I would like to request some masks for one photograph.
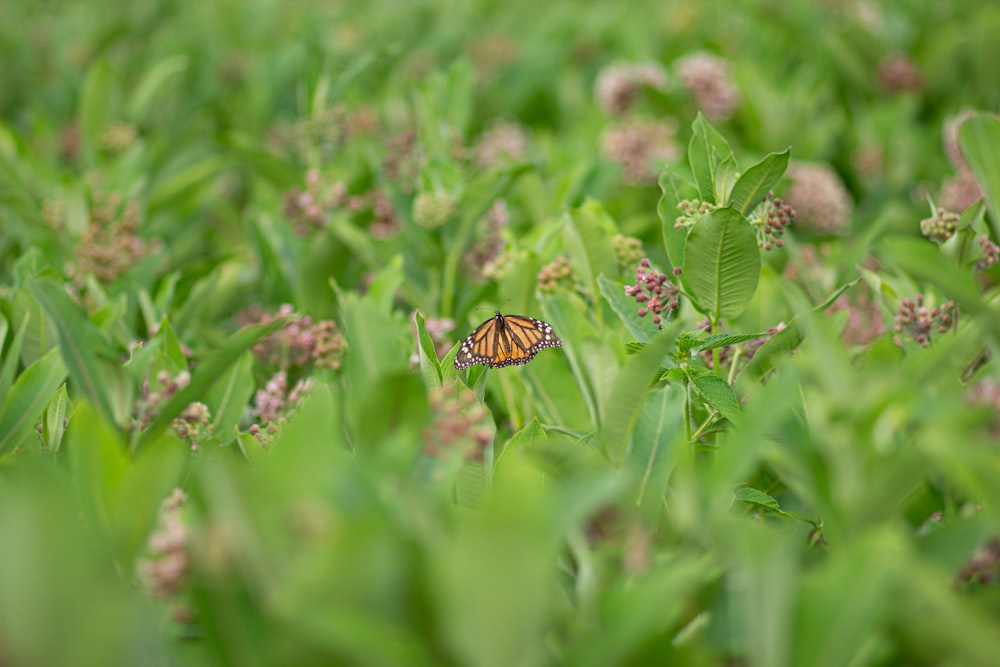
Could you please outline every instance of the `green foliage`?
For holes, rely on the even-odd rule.
[[[988,3],[633,3],[506,3],[219,3],[11,3],[0,22],[0,229],[0,664],[314,665],[994,665],[1000,616],[1000,373],[1000,142],[995,45],[1000,13]],[[457,345],[495,309],[545,320],[562,341],[519,367],[454,369]]]

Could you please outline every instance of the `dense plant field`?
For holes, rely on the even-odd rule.
[[[757,666],[996,665],[1000,659],[1000,266],[999,5],[971,0],[902,3],[847,0],[768,2],[278,2],[6,2],[0,10],[0,577],[0,665],[640,665]],[[460,346],[484,319],[493,332]],[[496,311],[540,320],[490,320]]]

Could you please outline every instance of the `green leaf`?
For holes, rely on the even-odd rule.
[[[73,303],[64,289],[56,283],[48,279],[38,279],[30,282],[30,290],[55,324],[59,333],[60,349],[67,366],[74,387],[85,395],[91,403],[96,406],[107,423],[122,429],[131,413],[131,388],[110,343],[79,307]]]
[[[43,426],[42,435],[45,451],[55,454],[60,451],[66,428],[66,421],[69,403],[69,399],[65,383],[61,384],[49,402],[44,412],[42,424]]]
[[[244,411],[254,393],[253,364],[254,355],[249,351],[242,353],[238,359],[219,381],[211,386],[206,395],[205,402],[209,407],[213,416],[213,427],[215,436],[225,443],[234,435]]]
[[[689,377],[696,392],[709,407],[715,410],[732,423],[739,424],[742,417],[742,411],[740,407],[739,400],[733,388],[725,380],[710,372],[703,373],[690,373]]]
[[[604,418],[597,438],[611,462],[617,466],[625,461],[631,432],[634,424],[645,403],[644,396],[649,389],[651,383],[659,374],[663,358],[672,346],[676,338],[679,326],[676,322],[673,326],[659,333],[651,339],[641,352],[628,358],[625,364],[615,377],[603,414]]]
[[[689,144],[688,155],[692,173],[702,201],[721,205],[722,200],[714,199],[717,191],[716,183],[721,165],[734,158],[731,148],[723,136],[699,113],[692,125],[693,134]]]
[[[716,171],[714,181],[714,202],[728,202],[730,198],[730,194],[738,178],[738,168],[734,156],[730,155],[725,159],[717,161]]]
[[[636,420],[628,453],[628,461],[637,473],[635,504],[639,507],[648,502],[652,509],[658,509],[666,492],[668,478],[674,464],[675,447],[686,439],[684,424],[684,398],[682,388],[677,385],[668,385],[649,392],[642,410]]]
[[[1000,237],[1000,120],[989,114],[980,113],[972,116],[963,122],[959,128],[959,144],[963,153],[973,170],[989,205],[994,231],[994,238]]]
[[[149,195],[149,210],[168,209],[186,202],[195,192],[211,187],[216,177],[222,174],[231,164],[230,159],[216,154],[208,154],[180,167],[175,171],[152,183]]]
[[[414,322],[416,330],[417,346],[420,362],[420,369],[428,389],[440,386],[443,378],[441,363],[438,359],[434,343],[426,329],[425,321],[420,311],[414,311]]]
[[[633,297],[626,296],[624,290],[624,283],[611,280],[602,274],[598,276],[598,283],[601,295],[635,338],[640,342],[646,342],[660,330],[653,322],[651,316],[641,317],[637,313],[639,306]]]
[[[778,502],[771,496],[763,492],[746,486],[735,489],[734,496],[736,500],[759,506],[772,511],[780,511],[780,506]]]
[[[405,278],[403,271],[403,259],[401,255],[396,255],[384,262],[382,267],[370,284],[366,297],[368,301],[376,305],[379,310],[385,314],[391,313],[400,285],[404,282]]]
[[[707,315],[715,322],[722,318],[731,318],[741,313],[749,303],[755,291],[759,277],[761,262],[755,234],[741,214],[729,207],[714,210],[708,213],[691,229],[687,241],[685,262],[682,278],[699,311]]]
[[[96,159],[103,134],[113,121],[111,107],[113,72],[110,65],[106,61],[98,60],[91,65],[85,76],[80,95],[79,110],[81,147],[85,160],[92,164]]]
[[[67,370],[57,349],[53,349],[25,370],[17,379],[9,391],[5,393],[0,409],[0,453],[8,446],[16,447],[32,434],[34,424],[38,421],[50,399],[67,376]]]
[[[503,460],[508,456],[516,455],[519,451],[530,449],[535,443],[547,441],[548,436],[544,429],[539,422],[537,418],[534,418],[511,437],[499,452],[496,457],[494,467],[500,467]]]
[[[697,346],[697,350],[710,350],[721,347],[733,345],[770,336],[770,332],[760,332],[762,333],[738,334],[731,334],[725,333],[708,336],[701,344]]]
[[[0,395],[5,395],[13,380],[21,359],[21,352],[31,318],[30,312],[26,311],[11,344],[7,349],[0,372]],[[3,335],[0,339],[0,346],[6,336],[7,320],[3,317]]]
[[[742,214],[746,215],[765,199],[768,193],[780,179],[787,169],[790,156],[790,148],[780,153],[771,153],[745,171],[735,185],[728,201],[729,205]]]
[[[189,68],[190,58],[186,53],[162,59],[146,72],[142,78],[134,88],[128,103],[128,117],[133,123],[146,124],[160,99],[166,98],[168,86],[172,80],[176,80]]]
[[[662,230],[665,246],[671,267],[682,267],[684,263],[684,250],[688,232],[687,228],[676,229],[675,225],[678,214],[677,206],[682,200],[696,198],[698,193],[691,184],[683,180],[673,171],[669,167],[660,175],[659,184],[661,195],[657,207],[657,212],[662,224]]]
[[[563,237],[574,273],[579,276],[589,297],[596,300],[600,293],[597,282],[598,275],[615,275],[618,271],[617,259],[610,239],[616,234],[616,225],[599,203],[589,199],[582,207],[567,212],[564,216],[566,233]]]

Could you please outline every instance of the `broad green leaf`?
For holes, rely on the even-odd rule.
[[[780,153],[771,153],[749,168],[740,176],[731,193],[728,204],[741,214],[748,215],[757,205],[761,203],[786,171],[790,155],[790,148]]]
[[[673,466],[675,453],[672,448],[683,444],[686,439],[684,424],[684,410],[685,398],[679,385],[669,385],[655,389],[647,394],[643,408],[636,420],[628,453],[628,459],[636,474],[635,506],[646,504],[657,511],[666,494],[668,478]]]
[[[55,392],[67,377],[67,370],[58,349],[53,349],[25,370],[17,379],[11,388],[3,397],[0,407],[0,453],[8,446],[16,447],[33,433],[33,428]]]
[[[974,172],[988,203],[993,222],[994,238],[1000,237],[1000,120],[990,114],[976,114],[964,121],[959,128],[959,144],[963,154],[968,161]]]
[[[612,463],[618,466],[625,462],[629,440],[633,426],[645,403],[644,397],[654,379],[658,377],[664,357],[672,346],[680,326],[676,324],[653,337],[641,352],[628,358],[624,366],[615,377],[603,414],[603,421],[598,437],[605,453]]]
[[[698,188],[700,200],[721,205],[722,200],[715,200],[717,178],[720,165],[734,158],[728,143],[716,129],[699,113],[692,125],[693,134],[689,144],[688,155],[692,173]]]
[[[633,297],[626,296],[624,292],[625,284],[609,279],[602,273],[598,278],[598,283],[601,295],[635,338],[640,342],[646,342],[660,330],[653,322],[651,314],[643,318],[638,315],[639,305]]]
[[[111,516],[114,490],[128,470],[129,460],[121,439],[111,424],[85,399],[77,406],[67,428],[65,449],[73,472],[84,515],[106,535],[111,536],[114,530]]]
[[[71,301],[65,290],[59,285],[49,279],[39,279],[30,283],[30,290],[54,323],[59,333],[60,349],[67,366],[73,386],[85,396],[99,411],[108,424],[116,425],[120,429],[124,428],[131,411],[132,387],[118,362],[110,343],[79,307]]]
[[[581,207],[565,213],[564,220],[566,233],[563,238],[569,255],[569,259],[574,272],[585,286],[586,292],[593,300],[600,294],[597,282],[598,275],[616,275],[618,271],[617,259],[611,241],[616,231],[615,224],[598,202],[590,200]]]
[[[700,310],[714,321],[734,317],[744,310],[755,292],[760,272],[761,261],[755,234],[741,214],[731,208],[721,208],[708,213],[691,230],[688,236],[684,268],[682,279]]]

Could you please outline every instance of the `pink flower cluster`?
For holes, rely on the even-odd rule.
[[[640,265],[636,272],[636,286],[625,286],[625,295],[634,298],[639,305],[638,315],[643,318],[649,313],[653,313],[653,323],[661,329],[664,320],[669,318],[679,307],[679,289],[669,279],[667,275],[653,270],[648,259],[644,258],[640,261]],[[675,275],[679,275],[681,269],[674,269]]]
[[[949,301],[938,307],[927,308],[924,304],[924,295],[918,294],[914,299],[904,298],[899,306],[897,314],[894,318],[894,343],[900,347],[911,338],[924,348],[930,345],[932,332],[943,334],[956,325],[957,308],[954,301]]]

